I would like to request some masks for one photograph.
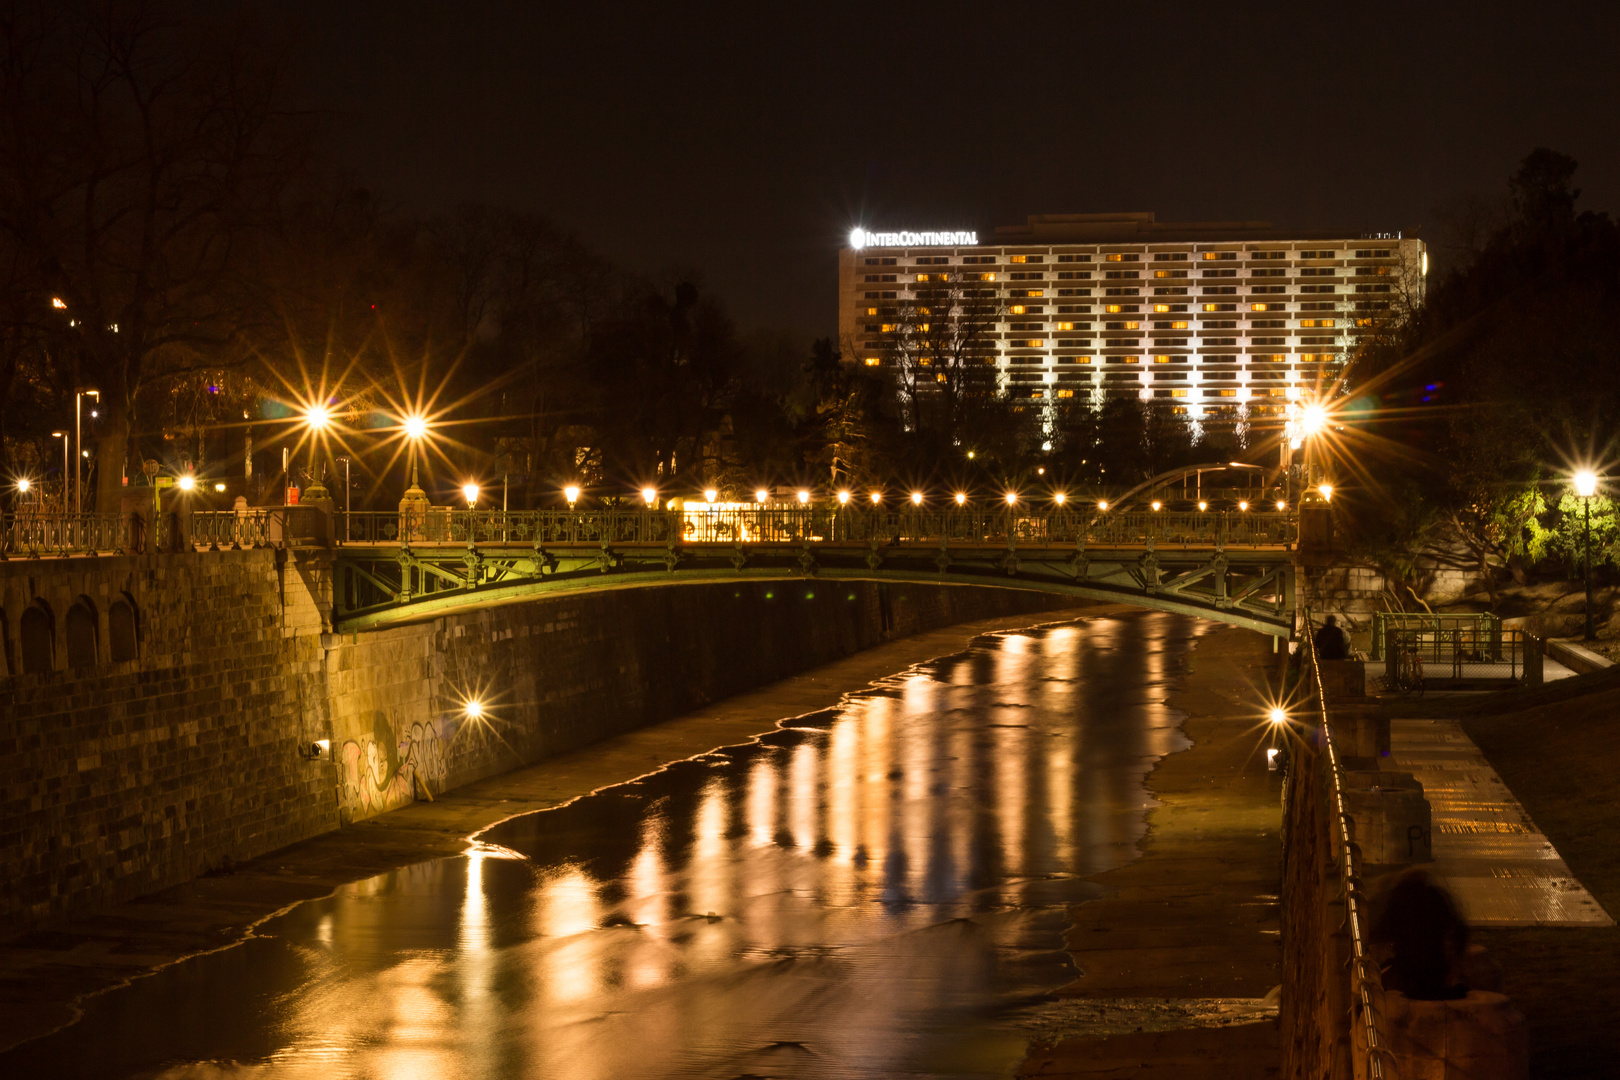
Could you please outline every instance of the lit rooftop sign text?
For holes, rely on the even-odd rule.
[[[849,239],[851,248],[858,250],[868,247],[974,246],[978,244],[976,231],[871,232],[858,227],[851,231]]]

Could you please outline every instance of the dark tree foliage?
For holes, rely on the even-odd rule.
[[[1538,517],[1559,501],[1552,484],[1565,481],[1577,463],[1611,461],[1620,433],[1620,349],[1613,328],[1620,317],[1620,231],[1606,213],[1576,212],[1575,160],[1539,148],[1527,156],[1509,183],[1514,217],[1492,235],[1473,261],[1433,285],[1423,306],[1394,333],[1371,344],[1357,360],[1358,391],[1377,396],[1382,433],[1395,441],[1394,451],[1369,464],[1384,481],[1388,505],[1417,501],[1422,509],[1356,514],[1367,547],[1387,551],[1410,550],[1437,523],[1447,523],[1468,544],[1487,576],[1504,567],[1521,574],[1526,560],[1537,554]],[[1390,535],[1391,525],[1401,525],[1404,535]]]

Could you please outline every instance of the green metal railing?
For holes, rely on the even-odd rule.
[[[0,514],[0,558],[59,556],[76,554],[121,553],[132,545],[130,516],[121,514],[35,514],[24,511]]]
[[[1489,613],[1446,614],[1382,612],[1374,614],[1370,658],[1375,661],[1384,660],[1390,633],[1394,631],[1413,632],[1430,635],[1449,635],[1455,632],[1463,634],[1472,642],[1487,642],[1502,634],[1501,619]]]
[[[968,509],[887,511],[862,508],[718,508],[710,510],[689,507],[684,510],[493,511],[434,508],[413,516],[394,512],[337,513],[333,532],[341,544],[443,544],[756,543],[816,541],[887,542],[1012,542],[1020,544],[1126,546],[1283,547],[1293,542],[1297,532],[1295,518],[1285,513],[1105,513],[1066,511],[1035,513]]]

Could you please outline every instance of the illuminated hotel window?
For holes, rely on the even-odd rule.
[[[1235,311],[1235,304],[1231,303],[1207,303],[1203,305],[1203,310],[1207,312],[1226,311]]]
[[[1040,255],[1015,255],[1010,257],[1010,261],[1014,263],[1040,263],[1044,261],[1044,257]]]
[[[1358,327],[1369,327],[1373,325],[1374,321],[1372,318],[1357,318],[1354,324]]]
[[[1072,389],[1058,389],[1056,392],[1056,397],[1061,398],[1071,398],[1075,395]]]
[[[1153,359],[1155,363],[1169,363],[1173,361],[1174,357],[1167,355],[1155,355]]]
[[[1174,321],[1170,324],[1172,329],[1184,330],[1189,328],[1188,322],[1184,321]]]
[[[880,359],[876,357],[866,357],[865,362],[866,366],[878,366],[880,363]]]
[[[975,275],[969,275],[969,280],[990,281],[996,280],[996,275],[993,273],[982,273]]]
[[[1122,328],[1128,330],[1135,330],[1140,329],[1140,321],[1128,321],[1124,323]]]
[[[1124,309],[1119,304],[1110,304],[1105,306],[1105,311],[1110,314],[1119,313]]]
[[[1184,278],[1188,276],[1188,272],[1184,270],[1158,270],[1154,272],[1154,277],[1158,279]]]
[[[1057,324],[1056,329],[1060,331],[1071,331],[1075,329],[1075,324],[1071,322],[1061,322]]]
[[[1319,320],[1311,319],[1300,321],[1299,325],[1303,328],[1324,327],[1335,327],[1335,320],[1331,319],[1321,319]]]
[[[1270,305],[1263,303],[1255,303],[1251,305],[1251,311],[1265,311],[1270,310]]]
[[[1287,388],[1281,387],[1272,387],[1267,391],[1269,396],[1278,397],[1287,395]]]
[[[1044,347],[1044,339],[1034,338],[1036,339],[1028,339],[1023,342],[1023,347],[1034,348],[1039,348]]]
[[[1238,392],[1234,389],[1221,389],[1213,392],[1218,396],[1223,397],[1235,397]]]
[[[1212,251],[1202,253],[1201,260],[1205,261],[1235,260],[1237,253],[1232,251]]]
[[[1025,305],[1013,305],[1010,309],[1010,313],[1016,315],[1022,315],[1026,313],[1026,309]]]
[[[878,314],[878,308],[874,307],[867,307],[865,310],[865,314],[869,316],[874,316]]]
[[[1008,294],[1012,296],[1035,298],[1039,298],[1044,296],[1044,290],[1036,289],[1028,290],[1014,290]]]
[[[1058,363],[1092,364],[1092,358],[1088,356],[1064,356],[1058,358]]]
[[[1171,389],[1171,397],[1183,398],[1188,396],[1188,390],[1184,388]]]

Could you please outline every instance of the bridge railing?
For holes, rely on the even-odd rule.
[[[0,558],[19,557],[36,557],[123,551],[129,543],[130,520],[128,515],[91,513],[67,515],[57,514],[38,514],[23,511],[0,514]]]
[[[1105,513],[1065,510],[1030,513],[1019,510],[931,509],[882,510],[862,507],[734,508],[663,510],[513,511],[457,510],[437,507],[413,514],[389,511],[337,514],[334,533],[341,543],[369,545],[410,544],[600,544],[868,542],[895,543],[1006,543],[1055,546],[1090,545],[1286,546],[1298,535],[1294,518],[1285,513]]]
[[[267,546],[280,539],[273,526],[274,508],[244,508],[231,510],[194,512],[190,515],[187,541],[194,546],[202,546],[211,549],[241,549]]]

